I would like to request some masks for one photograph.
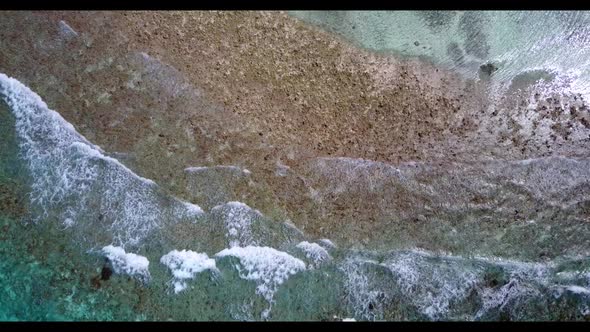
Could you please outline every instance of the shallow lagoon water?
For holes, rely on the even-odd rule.
[[[379,52],[388,52],[407,57],[424,57],[440,65],[454,69],[471,78],[476,78],[481,75],[481,65],[494,64],[493,75],[495,80],[509,82],[515,77],[536,71],[543,71],[568,76],[574,83],[577,92],[588,91],[590,68],[590,52],[586,46],[590,27],[590,13],[583,11],[383,11],[353,11],[333,12],[293,11],[292,15],[340,34],[361,46]]]

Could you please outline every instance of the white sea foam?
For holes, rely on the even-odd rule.
[[[458,300],[463,299],[480,279],[480,271],[472,271],[458,261],[450,260],[437,264],[438,269],[433,269],[434,262],[428,260],[433,258],[420,252],[410,252],[398,253],[384,263],[395,275],[403,293],[426,315],[432,319],[440,319],[445,317],[452,302]]]
[[[571,292],[578,294],[590,294],[590,289],[583,287],[575,285],[569,285],[571,286],[567,286],[566,289]]]
[[[238,173],[238,174],[242,173],[246,175],[252,174],[249,170],[240,168],[241,167],[230,165],[217,165],[215,166],[209,166],[211,167],[203,166],[189,167],[185,168],[185,172],[191,173],[195,173],[208,171],[213,170],[226,170],[232,172]]]
[[[278,161],[277,160],[275,172],[275,176],[284,177],[287,175],[290,170],[290,167],[287,166]]]
[[[196,167],[188,167],[183,170],[186,172],[199,172],[204,171],[210,168],[208,167],[194,166]]]
[[[66,228],[70,227],[74,225],[74,221],[70,218],[66,218],[63,222],[63,224]]]
[[[102,248],[102,252],[109,260],[115,273],[128,275],[145,282],[149,281],[150,275],[148,268],[149,266],[149,262],[147,258],[133,253],[126,253],[123,248],[109,245]]]
[[[242,246],[257,245],[258,243],[251,229],[252,223],[258,218],[262,217],[262,213],[259,211],[251,208],[247,205],[243,203],[234,201],[221,205],[216,206],[210,211],[214,214],[219,214],[222,219],[227,230],[225,235],[228,240],[229,247]]]
[[[370,191],[380,190],[389,179],[405,180],[406,178],[399,168],[389,164],[365,159],[341,157],[322,157],[314,160],[310,166],[317,175],[328,181],[328,185],[321,189],[320,194],[333,193],[343,193],[347,191],[353,191],[359,186]]]
[[[217,271],[216,265],[214,259],[209,258],[207,254],[184,250],[180,251],[174,250],[161,257],[160,262],[168,267],[171,271],[173,275],[172,282],[174,293],[178,293],[187,288],[187,281],[194,278],[197,274],[207,270]]]
[[[524,299],[529,299],[540,294],[539,291],[527,283],[517,278],[511,278],[508,283],[498,289],[490,288],[484,288],[480,293],[482,300],[482,305],[474,317],[479,318],[492,309],[503,309],[507,306],[516,304]]]
[[[514,307],[521,301],[540,295],[537,285],[546,285],[549,281],[550,264],[520,262],[506,259],[485,257],[474,257],[468,261],[459,256],[442,256],[419,250],[413,250],[396,254],[382,264],[390,269],[396,277],[403,293],[423,313],[432,319],[443,319],[447,317],[451,305],[455,302],[464,300],[474,289],[482,300],[482,304],[474,318],[480,318],[491,309],[502,309],[508,306]],[[502,269],[509,281],[500,287],[480,287],[486,273],[485,266],[495,266]]]
[[[186,202],[182,202],[183,206],[186,210],[187,213],[194,216],[198,216],[204,213],[204,211],[197,205],[190,203]]]
[[[94,246],[99,242],[91,239],[108,232],[114,244],[136,246],[153,230],[161,227],[169,204],[164,204],[154,182],[139,176],[113,158],[106,156],[99,147],[89,142],[55,111],[49,109],[39,96],[16,80],[0,73],[0,97],[6,102],[16,119],[15,128],[19,141],[20,155],[25,160],[32,179],[30,197],[32,218],[37,221],[56,218],[69,229],[77,229],[74,233]],[[198,207],[173,199],[171,221],[183,218],[193,218],[202,212]]]
[[[217,257],[234,256],[240,260],[241,267],[237,266],[241,278],[248,280],[254,280],[257,284],[256,293],[264,297],[269,303],[271,307],[263,312],[263,317],[266,318],[270,312],[272,305],[274,295],[280,285],[286,281],[290,276],[306,269],[306,266],[304,262],[284,252],[268,247],[262,247],[249,246],[245,247],[234,247],[223,250],[215,255]]]
[[[78,35],[78,33],[65,22],[66,21],[60,20],[58,24],[59,24],[60,34],[61,34],[67,37],[77,37]]]
[[[371,265],[379,265],[370,259],[365,259],[358,257],[348,257],[339,267],[345,276],[344,283],[346,294],[346,300],[352,307],[354,311],[354,316],[361,319],[370,320],[378,320],[382,318],[383,312],[382,302],[387,299],[388,294],[376,284],[374,279],[367,273],[367,269],[371,269]]]
[[[311,268],[318,268],[325,262],[332,260],[332,258],[326,249],[315,243],[311,243],[306,241],[303,241],[296,245],[296,247],[302,250],[309,261],[310,261],[308,266]]]
[[[327,239],[322,239],[318,240],[319,244],[323,245],[324,248],[334,249],[337,248],[336,246],[331,240]]]

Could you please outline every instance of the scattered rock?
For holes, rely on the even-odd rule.
[[[486,63],[488,64],[481,65],[480,68],[480,73],[482,73],[488,76],[488,77],[490,76],[499,69],[498,67],[491,63]]]
[[[101,280],[105,280],[105,281],[110,279],[110,278],[113,273],[112,269],[107,266],[104,266],[101,271]]]

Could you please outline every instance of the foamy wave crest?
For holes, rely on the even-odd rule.
[[[217,257],[234,256],[240,260],[241,266],[237,266],[241,278],[248,280],[254,280],[257,284],[256,293],[264,297],[271,306],[262,313],[263,318],[267,318],[272,307],[273,299],[275,293],[280,285],[284,283],[290,276],[307,269],[304,262],[284,252],[268,247],[262,247],[248,246],[246,247],[234,247],[223,250],[215,255]]]
[[[197,274],[207,270],[217,271],[216,265],[214,259],[209,258],[207,254],[184,250],[180,251],[174,250],[161,257],[160,262],[168,267],[171,271],[173,275],[173,279],[171,282],[174,289],[174,293],[178,293],[187,288],[187,281],[194,278]]]
[[[242,246],[259,245],[259,244],[252,230],[252,224],[262,217],[260,211],[252,209],[246,204],[239,202],[228,202],[228,203],[214,207],[211,211],[212,216],[220,218],[223,222],[226,228],[226,239],[227,237],[229,247]]]
[[[203,213],[199,207],[173,199],[159,193],[157,185],[151,180],[138,176],[115,159],[104,155],[103,151],[97,146],[89,142],[55,111],[49,109],[39,96],[15,79],[0,73],[0,96],[8,105],[16,119],[15,126],[19,141],[20,155],[26,162],[32,179],[30,196],[32,217],[34,221],[57,220],[65,229],[74,228],[74,233],[92,246],[107,241],[123,247],[127,245],[136,246],[153,230],[161,227],[165,221],[172,222],[187,218],[195,218]]]
[[[380,267],[377,262],[369,259],[354,257],[349,257],[339,266],[339,270],[343,272],[344,278],[345,298],[348,304],[353,309],[354,318],[365,320],[379,320],[383,318],[384,309],[384,305],[390,298],[386,287],[383,287],[375,276],[375,269]]]
[[[144,282],[148,282],[150,278],[149,268],[149,262],[147,258],[133,253],[126,253],[123,248],[110,245],[103,247],[102,252],[111,264],[115,273],[121,274],[125,274],[138,279]]]
[[[332,260],[332,258],[326,249],[316,243],[312,243],[304,241],[296,245],[296,247],[303,251],[306,257],[309,261],[309,268],[319,268],[323,264],[328,261]]]
[[[431,319],[438,319],[445,318],[451,304],[465,298],[478,282],[483,272],[476,269],[469,269],[460,261],[447,260],[445,264],[435,265],[430,261],[436,259],[425,253],[413,252],[402,252],[383,264],[389,268],[397,279],[403,294],[407,296],[421,312]]]

